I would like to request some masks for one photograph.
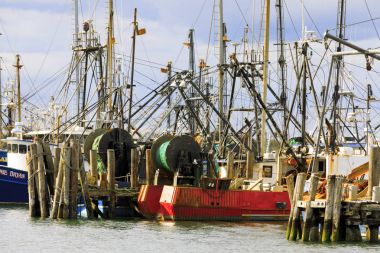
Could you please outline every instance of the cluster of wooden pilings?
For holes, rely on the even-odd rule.
[[[92,150],[90,154],[90,170],[87,174],[85,170],[79,143],[77,140],[72,140],[68,143],[64,143],[61,147],[54,147],[54,156],[51,152],[49,144],[37,141],[31,145],[27,155],[28,173],[29,213],[31,217],[51,218],[74,219],[78,217],[78,200],[81,196],[89,219],[95,218],[99,215],[104,218],[114,218],[116,206],[117,197],[133,197],[137,196],[137,191],[126,190],[120,190],[116,188],[115,174],[115,152],[111,149],[107,150],[107,174],[99,176],[97,169],[97,156],[96,152]],[[103,200],[103,206],[106,205],[106,214],[99,211],[98,204],[98,199]],[[133,174],[133,180],[134,188],[137,184],[137,176]],[[132,171],[137,172],[137,164]],[[136,163],[137,157],[132,161]]]
[[[298,173],[296,183],[294,189],[290,188],[291,200],[292,206],[285,237],[289,240],[296,240],[320,242],[324,243],[328,242],[349,241],[362,241],[362,235],[360,230],[360,226],[366,226],[366,236],[368,241],[375,242],[379,241],[380,211],[380,203],[371,199],[357,199],[357,187],[344,182],[346,178],[340,175],[332,175],[328,176],[326,186],[326,199],[316,199],[317,190],[321,182],[318,174],[314,173],[310,176],[309,187],[306,197],[304,191],[306,179],[306,173]],[[301,213],[303,213],[303,219],[301,219]]]

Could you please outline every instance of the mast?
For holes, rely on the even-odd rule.
[[[267,105],[267,94],[268,76],[268,72],[269,50],[269,35],[270,13],[270,0],[266,0],[265,13],[265,24],[264,45],[264,56],[263,77],[263,88],[262,95],[263,103]],[[267,116],[265,110],[262,111],[261,124],[261,157],[263,157],[265,151],[266,143],[266,120]]]
[[[224,53],[225,48],[224,43],[224,34],[223,13],[223,0],[219,0],[219,16],[218,31],[219,53],[219,58],[218,79],[218,110],[220,114],[220,115],[224,115],[223,109],[224,91],[224,77],[223,66],[225,58]],[[217,133],[219,144],[222,140],[223,124],[223,121],[218,116],[218,135]]]
[[[77,113],[78,121],[81,117],[81,111],[80,107],[81,99],[81,89],[80,80],[79,59],[79,55],[78,51],[75,51],[75,61],[76,65],[75,74],[75,81],[77,93]],[[78,0],[74,0],[74,47],[78,49],[79,43],[79,2]]]
[[[281,86],[281,94],[280,98],[281,100],[281,104],[283,108],[283,134],[285,139],[289,138],[288,137],[288,131],[286,127],[287,115],[286,111],[287,101],[287,97],[286,68],[286,64],[284,52],[284,25],[283,0],[277,0],[276,6],[277,8],[277,21],[278,35],[277,33],[278,39],[277,37],[278,42],[277,42],[279,49],[279,56],[278,61],[280,82]]]
[[[131,127],[132,104],[133,96],[133,89],[134,77],[134,73],[135,53],[135,47],[137,31],[137,8],[135,8],[134,11],[133,31],[132,42],[132,56],[131,75],[131,80],[129,96],[129,105],[128,128],[128,132],[130,131]]]
[[[190,29],[189,32],[188,39],[189,39],[188,43],[189,49],[189,69],[195,76],[195,64],[194,45],[194,29]],[[197,127],[196,126],[196,121],[194,117],[192,116],[190,116],[190,131],[192,135],[194,135],[196,131]],[[193,98],[195,93],[193,87],[191,87],[190,92],[190,97]],[[196,112],[197,110],[195,101],[192,101],[193,108]]]
[[[339,100],[340,78],[340,71],[342,63],[342,56],[338,56],[337,58],[336,65],[336,81],[334,89],[332,114],[331,116],[333,120],[333,129],[334,129],[332,138],[331,147],[332,152],[335,152],[336,141],[337,137],[337,133],[338,129],[336,120],[337,118],[337,105]],[[338,7],[338,12],[337,29],[338,27],[337,35],[339,39],[344,39],[345,25],[345,19],[346,7],[345,0],[339,0]],[[338,41],[337,50],[336,50],[338,53],[342,51],[342,43]]]
[[[172,63],[170,60],[167,65],[167,67],[168,75],[167,73],[168,78],[168,82],[170,81],[172,74]],[[171,111],[168,115],[167,122],[167,129],[170,129],[171,123]],[[168,109],[171,108],[171,97],[170,92],[168,98],[167,103],[167,107]]]
[[[20,65],[20,56],[18,53],[16,56],[16,65],[13,66],[16,67],[16,73],[17,91],[17,102],[18,118],[18,122],[21,122],[21,103],[20,86],[20,70],[22,67],[22,65]]]
[[[113,46],[114,42],[113,29],[113,0],[109,0],[109,7],[108,5],[109,11],[108,30],[107,51],[107,75],[108,99],[108,108],[109,112],[108,114],[108,118],[110,122],[110,126],[112,125],[113,111],[113,101],[112,97],[113,91]]]

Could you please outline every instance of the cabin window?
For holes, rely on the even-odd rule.
[[[27,146],[25,145],[19,145],[19,153],[22,154],[26,154],[27,150]]]
[[[12,153],[12,145],[11,144],[7,144],[7,149],[8,153]]]
[[[272,166],[263,166],[262,175],[264,178],[272,178]]]
[[[16,144],[12,144],[12,153],[18,153],[18,145]]]

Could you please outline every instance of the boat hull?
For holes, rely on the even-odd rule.
[[[26,171],[19,170],[2,165],[0,165],[0,203],[28,203],[28,175]]]
[[[226,190],[204,189],[196,187],[168,186],[147,186],[143,185],[141,189],[138,201],[140,212],[147,218],[157,218],[165,220],[204,220],[210,221],[214,220],[225,221],[242,221],[246,220],[257,221],[280,221],[287,220],[290,212],[290,204],[287,192],[272,192],[256,191],[234,190]]]

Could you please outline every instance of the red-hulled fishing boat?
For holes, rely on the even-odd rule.
[[[290,211],[290,205],[288,193],[283,187],[276,187],[270,184],[268,180],[276,181],[276,174],[271,166],[277,166],[275,161],[255,165],[261,166],[264,178],[257,180],[241,180],[239,187],[232,187],[231,179],[223,178],[200,177],[198,172],[191,174],[184,172],[196,171],[196,169],[191,170],[192,159],[199,159],[200,148],[190,136],[165,136],[156,140],[151,149],[152,159],[155,169],[165,169],[165,179],[170,175],[169,171],[176,167],[177,173],[172,173],[173,183],[161,185],[142,185],[138,199],[138,206],[141,213],[144,217],[152,219],[175,220],[221,220],[225,221],[254,220],[268,220],[275,221],[287,219]],[[180,168],[187,168],[185,171]],[[182,161],[179,165],[177,161]],[[156,179],[156,183],[160,180]]]

